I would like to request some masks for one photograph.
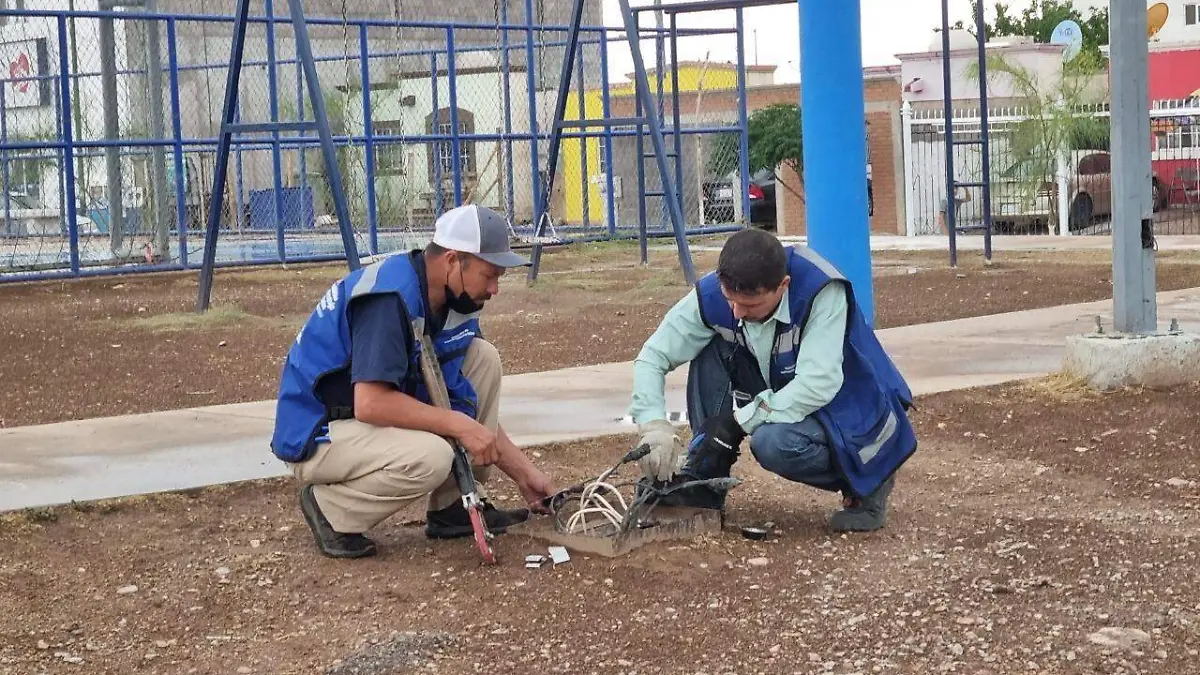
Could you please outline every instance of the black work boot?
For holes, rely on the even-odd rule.
[[[726,492],[702,485],[697,485],[675,490],[664,496],[658,501],[658,505],[724,511],[725,505]],[[689,482],[701,479],[690,473],[684,473],[685,469],[664,483],[648,483],[645,478],[640,481],[638,487],[639,493],[651,485],[660,491]]]
[[[317,545],[322,554],[334,558],[360,558],[374,555],[377,551],[374,542],[360,533],[342,533],[335,531],[320,509],[315,498],[314,485],[307,485],[302,488],[300,495],[300,506],[306,522],[312,531]]]
[[[473,528],[467,511],[461,500],[456,500],[452,505],[437,511],[427,511],[425,532],[427,537],[435,539],[448,539],[473,536]],[[530,515],[528,509],[503,510],[495,507],[485,500],[482,511],[488,530],[493,534],[503,534],[508,527],[526,521]]]
[[[867,532],[879,529],[885,525],[887,501],[894,484],[895,479],[894,474],[885,481],[870,495],[863,499],[858,499],[851,496],[846,496],[843,501],[843,509],[831,516],[829,523],[831,528],[837,532]]]

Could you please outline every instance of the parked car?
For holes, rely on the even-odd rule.
[[[774,227],[776,222],[776,180],[774,172],[769,170],[762,170],[752,175],[748,187],[751,205],[750,224],[766,227]]]
[[[732,223],[737,219],[736,215],[740,206],[735,199],[737,178],[726,178],[704,183],[705,222],[709,224]],[[750,206],[749,223],[756,226],[773,227],[775,223],[775,177],[773,171],[762,170],[752,175],[748,185],[748,194]]]
[[[1014,163],[993,180],[991,188],[994,227],[998,233],[1052,231],[1057,229],[1058,215],[1058,186],[1052,175],[1048,176],[1033,162],[1027,160]],[[1096,218],[1110,217],[1112,212],[1111,155],[1105,150],[1078,150],[1070,154],[1068,185],[1068,227],[1072,232],[1088,228]],[[1152,173],[1152,202],[1155,213],[1165,205],[1166,191],[1161,184],[1158,176]]]
[[[9,192],[7,208],[4,203],[4,194],[0,191],[0,234],[15,236],[58,236],[66,233],[64,214],[59,209],[46,207],[37,198],[23,192]],[[95,224],[80,211],[76,218],[76,229],[81,235],[95,232]]]

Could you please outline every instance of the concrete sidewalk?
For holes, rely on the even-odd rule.
[[[1048,235],[1006,235],[993,237],[993,252],[1009,251],[1095,250],[1112,251],[1113,243],[1111,235],[1052,236]],[[948,256],[948,237],[944,235],[925,235],[910,237],[899,235],[871,235],[870,240],[871,251],[946,251]],[[1200,235],[1158,235],[1156,239],[1159,251],[1176,250],[1200,250]],[[956,244],[959,251],[982,252],[984,244],[983,235],[958,235]],[[784,236],[778,238],[786,244],[807,242],[805,236]]]
[[[268,442],[272,426],[273,402],[255,402],[0,430],[0,510],[4,510],[192,487],[280,475],[286,470],[270,453]],[[1060,369],[1066,335],[1091,332],[1097,314],[1110,326],[1111,301],[1106,301],[882,330],[880,337],[918,395],[1046,375]],[[501,421],[518,444],[525,445],[634,431],[624,417],[631,386],[631,364],[618,363],[504,377]],[[1185,331],[1200,332],[1200,289],[1159,293],[1159,315],[1163,326],[1176,317]],[[673,411],[683,411],[686,368],[668,377],[668,407]]]

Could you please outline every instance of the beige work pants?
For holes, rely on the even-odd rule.
[[[330,442],[321,444],[309,460],[289,466],[302,484],[314,484],[316,501],[334,530],[344,533],[362,533],[419,499],[428,496],[427,510],[440,510],[460,499],[461,494],[452,473],[453,450],[444,438],[428,432],[390,427],[378,427],[351,419],[330,422]],[[502,373],[500,357],[494,345],[480,339],[474,339],[465,357],[463,371],[478,395],[478,421],[494,432],[498,426],[498,402]],[[487,481],[490,467],[473,467],[479,482]]]

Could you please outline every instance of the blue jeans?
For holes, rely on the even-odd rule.
[[[760,425],[750,437],[751,453],[763,468],[787,479],[830,491],[842,490],[843,484],[837,474],[826,434],[818,421],[810,417],[795,423],[772,423]],[[694,437],[700,436],[711,417],[730,413],[734,405],[730,373],[726,364],[733,356],[733,346],[716,336],[690,364],[687,387],[687,404],[689,419]],[[698,443],[695,439],[689,448],[689,456],[684,471],[698,478],[728,477],[730,466],[728,462],[714,462],[710,457],[701,457],[696,451]]]

